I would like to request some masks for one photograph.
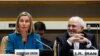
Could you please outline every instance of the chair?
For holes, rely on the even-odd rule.
[[[54,56],[57,56],[57,49],[56,51],[57,47],[57,41],[55,39],[53,47],[54,52]]]
[[[6,52],[5,51],[6,45],[8,38],[8,36],[4,36],[1,41],[1,45],[0,50],[1,48],[1,54],[5,54]]]

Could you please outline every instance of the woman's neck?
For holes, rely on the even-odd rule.
[[[27,35],[29,33],[25,31],[20,31],[20,33],[23,37],[23,35]]]
[[[27,37],[28,33],[26,32],[20,32],[22,37],[22,41],[25,42],[27,41]]]

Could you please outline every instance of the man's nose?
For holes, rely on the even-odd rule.
[[[71,26],[68,28],[71,30],[74,28]]]

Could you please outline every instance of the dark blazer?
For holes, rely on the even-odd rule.
[[[44,38],[45,37],[41,37],[41,41],[52,48],[53,48],[53,42]],[[44,50],[45,49],[50,49],[48,48],[47,47],[43,45]]]
[[[72,50],[74,49],[73,44],[71,47],[67,42],[68,37],[69,39],[69,34],[68,33],[64,33],[64,34],[58,36],[57,38],[57,42],[59,45],[59,56],[72,56],[73,55]],[[85,35],[83,36],[87,38],[92,42],[92,45],[89,49],[93,49],[93,47],[92,46],[97,47],[96,44],[96,42],[95,35],[83,32],[81,32]],[[87,49],[89,48],[86,48],[87,43],[80,43],[79,49]]]

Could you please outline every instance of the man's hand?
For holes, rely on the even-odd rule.
[[[80,43],[89,42],[89,40],[85,37],[80,37],[79,43],[80,41]]]
[[[72,43],[77,42],[75,41],[79,41],[80,38],[76,37],[70,37],[68,40]]]
[[[84,34],[75,34],[71,35],[71,36],[68,40],[72,43],[77,42],[84,43],[89,41],[85,36],[84,38]]]
[[[81,36],[82,38],[83,34],[72,34],[70,38],[68,39],[71,43],[78,42],[79,42]]]

